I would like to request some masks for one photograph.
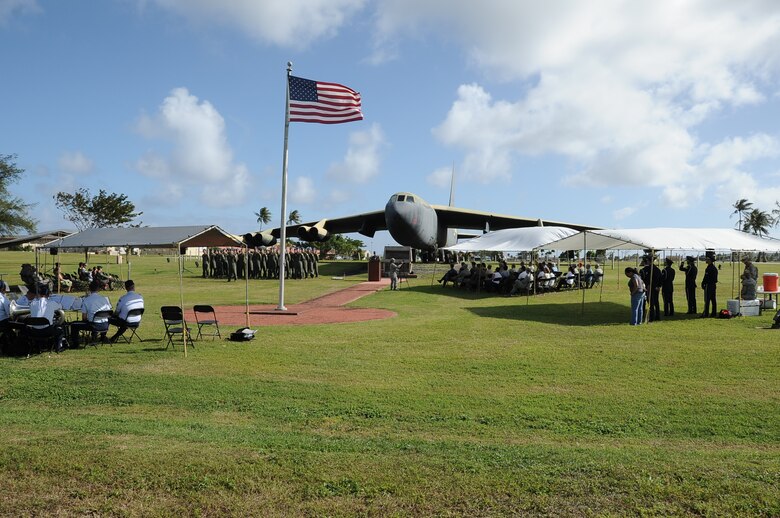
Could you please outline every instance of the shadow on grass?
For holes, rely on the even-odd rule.
[[[466,308],[476,315],[483,317],[530,321],[568,326],[616,325],[629,323],[630,311],[626,306],[610,302],[586,302],[583,309],[581,303],[551,303],[527,305],[503,305],[487,307]]]

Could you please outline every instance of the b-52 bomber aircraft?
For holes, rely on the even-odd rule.
[[[434,251],[438,248],[457,244],[458,228],[484,231],[533,226],[564,226],[577,230],[594,229],[598,227],[531,218],[502,215],[447,206],[431,205],[419,196],[408,192],[399,192],[391,196],[384,209],[340,218],[328,219],[287,226],[286,234],[308,242],[325,241],[332,234],[359,233],[370,238],[378,231],[387,230],[398,244],[426,251]],[[243,235],[245,241],[249,247],[274,245],[280,235],[280,228]]]

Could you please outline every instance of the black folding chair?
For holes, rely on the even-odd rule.
[[[196,339],[201,339],[203,326],[214,326],[214,332],[210,335],[213,341],[218,336],[221,340],[221,336],[218,321],[213,306],[209,305],[195,305],[193,309],[195,314],[196,322],[198,327],[198,331]],[[199,314],[207,316],[203,319],[199,317]]]
[[[177,306],[161,306],[161,314],[165,329],[165,335],[164,339],[167,338],[166,349],[170,346],[175,346],[173,339],[175,335],[179,335],[184,334],[186,339],[194,346],[189,330],[184,319],[182,309]]]
[[[62,330],[56,326],[52,325],[45,317],[30,317],[25,318],[22,334],[25,339],[27,346],[27,357],[31,354],[33,346],[37,347],[39,353],[43,351],[43,346],[47,346],[48,350],[56,350],[56,341],[62,336]]]
[[[137,334],[137,330],[140,326],[141,320],[136,321],[138,322],[126,322],[127,329],[131,332],[129,338],[126,333],[119,337],[123,339],[128,343],[132,342],[133,337],[137,338],[139,342],[143,342],[143,339]],[[144,313],[144,308],[136,308],[128,311],[127,316],[128,319],[132,317],[141,317]]]

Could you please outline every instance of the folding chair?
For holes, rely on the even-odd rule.
[[[128,330],[130,330],[131,334],[129,338],[123,335],[128,344],[132,342],[133,337],[137,338],[139,342],[143,342],[143,339],[137,334],[137,330],[140,326],[142,320],[138,320],[138,322],[132,323],[127,323]],[[128,311],[128,318],[132,317],[137,316],[142,318],[144,313],[144,308],[136,308]]]
[[[126,343],[131,343],[134,336],[137,338],[139,342],[143,342],[143,339],[137,334],[137,330],[141,323],[141,319],[140,321],[134,323],[126,322],[127,330],[131,331],[130,332],[130,336],[128,337],[126,332],[119,337],[124,339]],[[144,313],[144,308],[138,308],[129,310],[127,314],[127,318],[136,317],[136,316],[141,317]]]
[[[198,331],[196,339],[200,339],[202,336],[202,328],[205,326],[214,326],[214,331],[211,335],[213,341],[215,337],[221,338],[218,322],[213,306],[209,305],[195,305],[193,309],[195,314],[196,322],[198,327]],[[199,318],[199,314],[211,315],[211,318],[203,319]]]
[[[161,314],[165,328],[165,335],[164,339],[167,338],[166,349],[170,346],[175,346],[173,339],[174,335],[186,334],[186,338],[194,348],[189,328],[186,325],[181,307],[175,306],[161,306]]]
[[[113,313],[112,310],[100,310],[95,313],[90,323],[89,331],[90,333],[89,340],[85,343],[84,347],[91,345],[95,347],[101,342],[100,336],[105,335],[109,328],[107,322]],[[105,323],[105,330],[97,329],[94,327],[98,320],[103,320]]]
[[[48,350],[56,350],[55,340],[59,338],[61,332],[44,317],[30,317],[26,318],[24,322],[23,335],[25,337],[27,346],[27,356],[30,355],[33,346],[37,347],[39,354],[43,350],[42,345],[47,346]]]

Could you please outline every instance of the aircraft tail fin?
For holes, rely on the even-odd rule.
[[[449,205],[450,207],[454,206],[454,192],[455,176],[454,161],[453,163],[451,177],[450,195],[449,200]]]

